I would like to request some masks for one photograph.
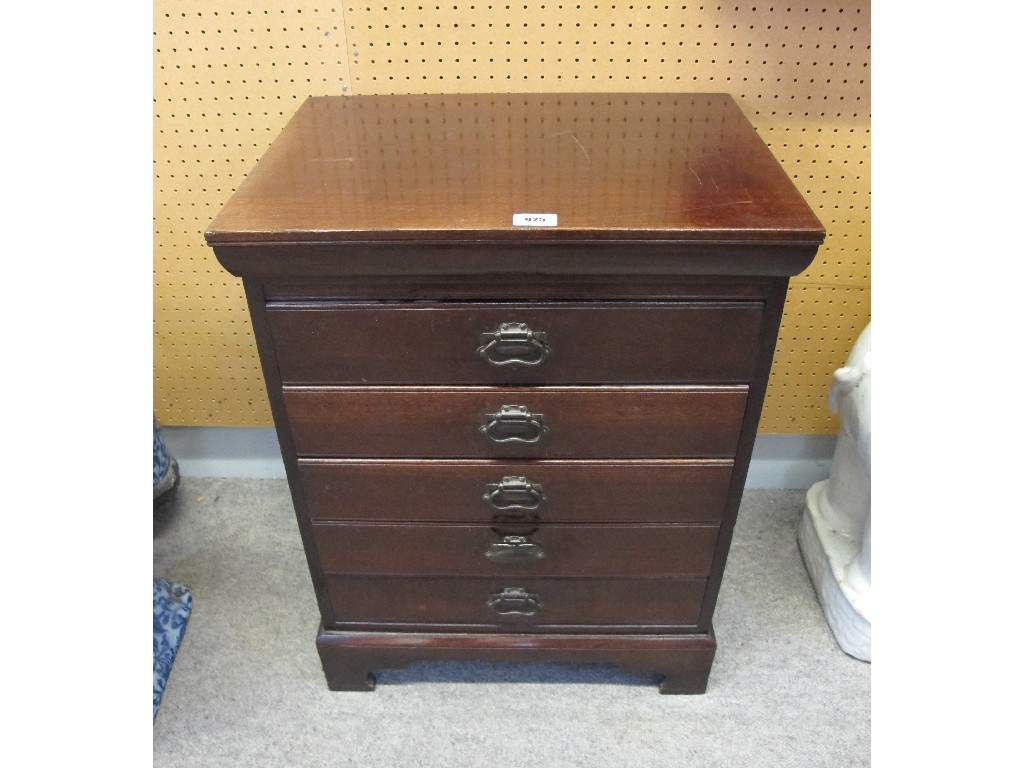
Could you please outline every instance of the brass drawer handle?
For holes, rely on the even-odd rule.
[[[547,343],[547,333],[532,331],[526,323],[511,322],[501,324],[497,331],[481,333],[480,338],[481,345],[476,351],[489,365],[501,367],[533,366],[540,365],[552,352]]]
[[[491,593],[488,598],[487,605],[499,615],[520,615],[533,616],[542,605],[537,594],[520,587],[506,587],[501,592]]]
[[[492,542],[485,553],[485,557],[493,562],[500,564],[512,564],[529,563],[542,559],[546,556],[541,546],[530,541],[526,536],[516,535],[504,535],[499,542]]]
[[[515,442],[536,443],[550,430],[544,423],[543,414],[532,414],[526,406],[518,405],[502,405],[498,412],[485,415],[486,423],[481,426],[479,431],[495,443]]]
[[[538,509],[546,498],[541,485],[533,482],[523,476],[505,476],[499,483],[486,485],[483,499],[497,510],[527,510],[532,511]]]

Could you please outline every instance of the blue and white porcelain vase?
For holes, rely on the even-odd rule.
[[[161,436],[158,422],[154,413],[153,422],[153,481],[154,507],[169,499],[178,484],[179,478],[178,463],[168,451]]]

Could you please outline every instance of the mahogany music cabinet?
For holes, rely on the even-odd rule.
[[[716,647],[712,619],[764,397],[789,278],[809,266],[824,236],[823,227],[732,99],[724,94],[538,94],[320,97],[307,99],[205,233],[222,266],[243,280],[272,410],[322,620],[316,643],[331,690],[372,690],[375,670],[423,660],[458,659],[612,663],[662,674],[662,693],[703,693]]]

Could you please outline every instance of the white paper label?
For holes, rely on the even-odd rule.
[[[513,216],[513,226],[536,227],[556,227],[558,222],[557,214],[551,213],[515,213]]]

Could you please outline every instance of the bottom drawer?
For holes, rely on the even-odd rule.
[[[502,631],[518,625],[531,631],[555,630],[564,631],[567,626],[584,625],[588,628],[637,625],[690,626],[697,624],[706,585],[706,579],[516,579],[425,577],[368,577],[331,575],[325,581],[334,622],[325,621],[325,628],[356,628],[385,623],[404,625],[473,625],[474,629],[485,629],[488,625]]]

